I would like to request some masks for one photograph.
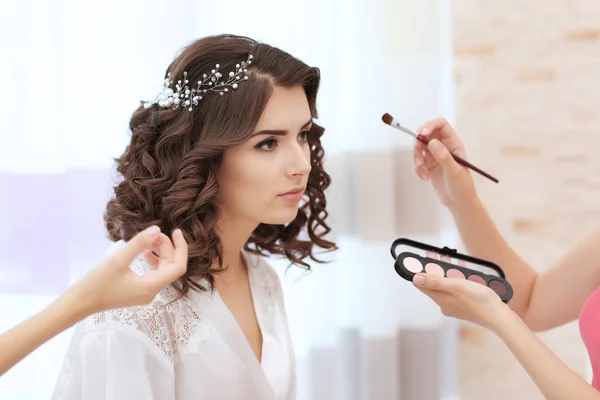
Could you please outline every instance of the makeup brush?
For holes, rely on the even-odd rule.
[[[420,134],[416,132],[411,129],[404,126],[392,117],[389,113],[385,113],[382,117],[382,121],[386,124],[391,126],[412,136],[418,140],[426,145],[429,143],[430,139],[429,137]],[[462,158],[452,153],[451,152],[452,157],[460,164],[480,174],[496,183],[500,182],[497,179],[478,168],[468,162]]]

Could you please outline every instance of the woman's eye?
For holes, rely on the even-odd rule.
[[[305,132],[301,132],[298,137],[299,141],[303,142],[307,142],[308,140],[308,131],[303,131]]]
[[[261,150],[266,151],[273,151],[275,148],[277,144],[277,141],[274,139],[268,139],[258,144],[256,147]]]

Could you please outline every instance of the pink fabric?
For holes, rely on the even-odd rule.
[[[600,390],[600,289],[598,287],[586,301],[580,313],[579,320],[580,333],[587,349],[591,363],[593,374],[592,384],[596,389]]]

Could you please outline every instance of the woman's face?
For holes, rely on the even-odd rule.
[[[225,151],[219,174],[219,206],[221,217],[233,221],[248,221],[253,223],[278,224],[287,224],[296,217],[299,203],[305,190],[311,167],[309,146],[307,140],[307,133],[312,125],[312,118],[306,95],[302,87],[298,86],[291,88],[275,87],[252,137],[244,143],[230,148]]]

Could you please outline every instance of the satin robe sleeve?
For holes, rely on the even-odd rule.
[[[59,374],[52,399],[57,400],[117,400],[146,399],[175,400],[175,391],[174,357],[177,340],[173,335],[174,318],[178,312],[182,312],[181,303],[176,303],[167,308],[174,295],[173,289],[167,288],[157,295],[153,301],[148,305],[109,310],[93,315],[78,323]],[[151,267],[144,258],[140,256],[130,267],[135,273],[143,274]],[[183,326],[187,321],[179,321]]]
[[[57,400],[117,400],[146,399],[175,400],[175,386],[173,370],[144,342],[129,334],[115,330],[88,332],[82,336],[71,355],[67,358],[65,366],[62,370],[58,380],[59,384],[53,398]]]

